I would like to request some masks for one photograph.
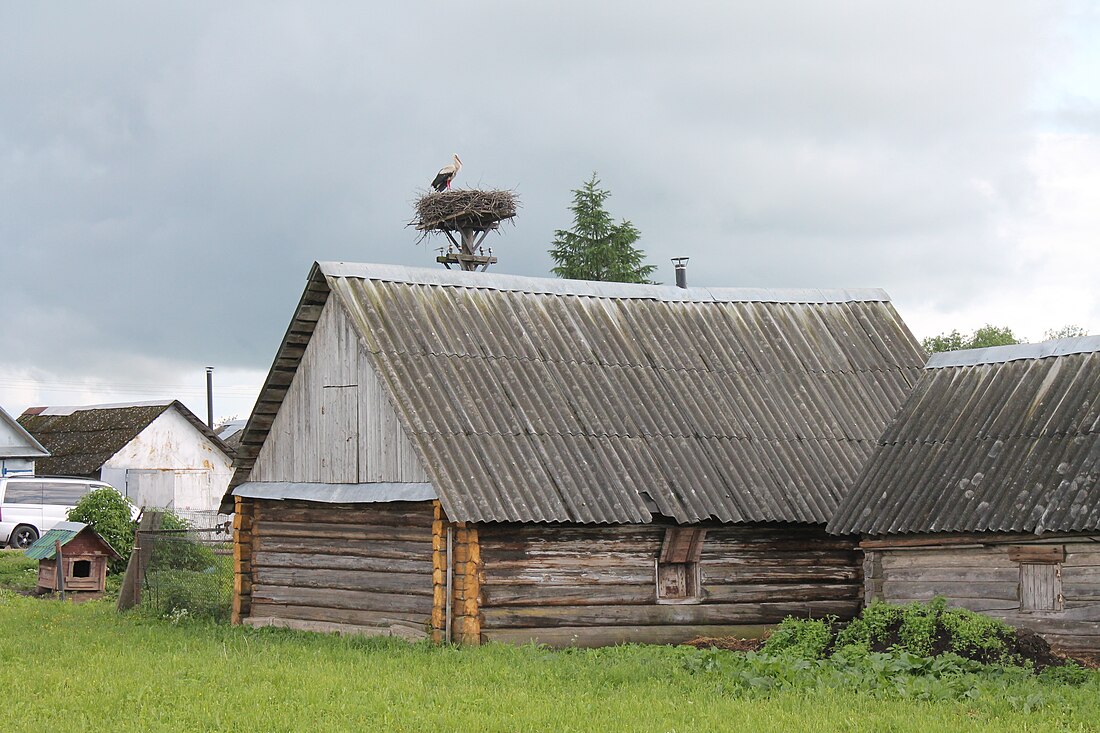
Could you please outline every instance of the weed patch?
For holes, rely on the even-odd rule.
[[[919,657],[935,657],[948,654],[984,664],[1029,666],[1038,671],[1065,661],[1052,653],[1047,643],[1035,634],[1020,632],[999,620],[961,608],[948,608],[944,599],[938,598],[927,604],[915,603],[901,606],[874,601],[856,618],[846,624],[839,624],[835,618],[819,619],[785,619],[761,648],[762,653],[815,660],[827,658],[837,650],[853,648],[868,652],[901,652]]]

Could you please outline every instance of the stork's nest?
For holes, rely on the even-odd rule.
[[[519,201],[518,196],[512,191],[492,190],[460,189],[429,193],[420,198],[416,205],[416,218],[409,224],[422,232],[441,231],[459,231],[463,229],[493,229],[499,222],[513,218],[516,214]]]

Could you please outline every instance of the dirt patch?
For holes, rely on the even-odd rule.
[[[698,637],[685,642],[683,645],[690,646],[700,649],[714,648],[729,651],[758,651],[764,643],[764,639],[752,639],[732,637]]]
[[[1083,667],[1100,670],[1100,653],[1068,653],[1063,655],[1067,660],[1072,661]],[[1061,655],[1060,651],[1056,653]]]

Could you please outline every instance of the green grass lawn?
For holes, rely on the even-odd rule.
[[[324,636],[193,623],[177,625],[132,614],[118,616],[109,602],[70,603],[22,597],[0,590],[0,686],[11,711],[41,730],[88,731],[616,731],[1071,731],[1100,730],[1100,674],[1078,687],[1028,681],[963,703],[877,699],[858,690],[803,690],[744,696],[725,685],[720,672],[690,671],[684,660],[702,653],[687,648],[621,647],[598,650],[556,652],[534,647],[489,646],[478,649],[457,649],[379,639]]]
[[[38,561],[27,558],[22,550],[1,549],[0,554],[0,588],[28,591],[35,588],[37,581]]]

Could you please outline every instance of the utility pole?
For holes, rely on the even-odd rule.
[[[213,395],[212,378],[214,367],[212,366],[206,366],[206,379],[207,399],[208,425],[212,430],[214,426],[213,405]]]

